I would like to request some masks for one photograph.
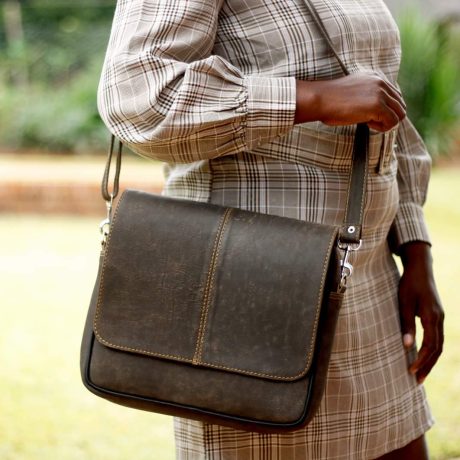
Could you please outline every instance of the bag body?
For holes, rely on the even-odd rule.
[[[348,254],[360,248],[368,168],[369,128],[364,124],[357,124],[343,226],[338,227],[216,205],[128,190],[121,196],[112,220],[111,212],[113,199],[118,195],[122,144],[119,143],[112,194],[107,189],[115,138],[111,142],[102,184],[102,194],[107,203],[108,216],[100,225],[104,245],[82,340],[80,365],[83,383],[94,394],[121,405],[253,431],[279,433],[299,429],[310,421],[318,407],[323,393],[336,324],[347,279],[353,273]],[[305,4],[325,41],[346,75],[348,71],[338,55],[313,4],[308,0]]]
[[[337,249],[338,227],[331,226],[215,205],[127,190],[120,198],[100,260],[99,270],[90,305],[81,348],[81,373],[84,384],[92,392],[106,399],[126,406],[259,432],[281,432],[298,429],[310,420],[318,406],[323,392],[335,326],[343,296],[340,285],[341,267]]]

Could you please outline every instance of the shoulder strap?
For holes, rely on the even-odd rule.
[[[356,129],[352,160],[353,165],[350,176],[344,222],[339,232],[339,237],[341,242],[347,244],[359,244],[361,239],[362,227],[362,220],[365,201],[366,187],[366,181],[368,172],[369,142],[369,127],[365,124],[358,124]],[[338,62],[344,74],[349,75],[349,71],[337,52],[312,0],[305,0],[305,4],[321,35],[324,39],[332,53]]]
[[[109,146],[108,155],[104,171],[101,187],[101,192],[104,200],[111,203],[118,194],[119,190],[119,179],[121,167],[122,148],[123,146],[122,142],[118,140],[117,156],[116,161],[116,166],[114,178],[113,183],[112,192],[109,192],[108,187],[110,173],[110,169],[112,161],[113,152],[116,139],[114,135],[111,135],[110,145]]]
[[[360,244],[362,228],[362,220],[365,200],[366,186],[366,181],[368,169],[369,127],[365,124],[358,124],[355,136],[353,152],[353,166],[351,170],[347,198],[347,202],[344,221],[339,233],[340,242],[346,244]],[[121,161],[122,143],[118,140],[118,150],[112,194],[108,190],[109,173],[113,154],[115,138],[112,134],[108,157],[102,181],[102,197],[109,203],[117,196],[119,188],[119,178]],[[323,23],[314,5],[311,0],[305,0],[305,4],[308,10],[317,26],[320,33],[328,45],[329,49],[337,60],[344,74],[349,75],[349,71],[337,52]]]

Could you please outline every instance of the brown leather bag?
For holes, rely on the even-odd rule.
[[[113,137],[103,181],[103,195],[108,203],[109,216],[102,224],[104,239],[98,274],[90,305],[81,347],[81,373],[84,384],[93,393],[116,403],[131,407],[259,432],[282,432],[301,428],[312,418],[322,397],[337,318],[351,267],[348,261],[349,251],[359,248],[367,171],[369,131],[366,125],[357,125],[345,221],[342,227],[307,222],[233,208],[127,190],[122,194],[112,220],[110,210],[113,199],[117,194],[121,160],[121,142],[118,152],[113,193],[108,193],[108,180],[114,142]]]

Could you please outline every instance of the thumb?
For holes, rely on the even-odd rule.
[[[415,319],[415,303],[414,299],[411,299],[410,296],[400,290],[399,297],[399,305],[401,328],[402,333],[403,337],[403,344],[405,348],[411,348],[415,342],[415,332],[416,328]]]

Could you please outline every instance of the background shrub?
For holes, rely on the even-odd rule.
[[[0,140],[2,149],[42,149],[50,151],[80,152],[105,148],[108,134],[98,115],[96,103],[96,91],[115,7],[115,0],[81,0],[77,2],[67,2],[52,0],[6,0],[0,3],[0,23],[6,25],[0,29]],[[8,21],[16,23],[19,10],[21,30],[8,34]]]
[[[460,68],[460,35],[449,22],[432,22],[421,16],[417,9],[412,8],[405,11],[399,18],[402,48],[402,60],[399,79],[408,107],[409,116],[424,139],[432,156],[436,157],[450,152],[458,127],[460,115],[460,86],[459,82]]]
[[[96,91],[115,7],[115,0],[82,0],[73,3],[60,0],[4,0],[0,5],[0,23],[6,27],[0,28],[0,149],[16,150],[29,149],[76,153],[106,149],[108,133],[99,117],[96,104]],[[451,33],[451,27],[424,19],[414,8],[399,17],[403,52],[400,82],[408,103],[410,117],[426,141],[433,157],[449,152],[456,132],[460,115],[460,86],[458,80],[460,69],[460,33]]]

